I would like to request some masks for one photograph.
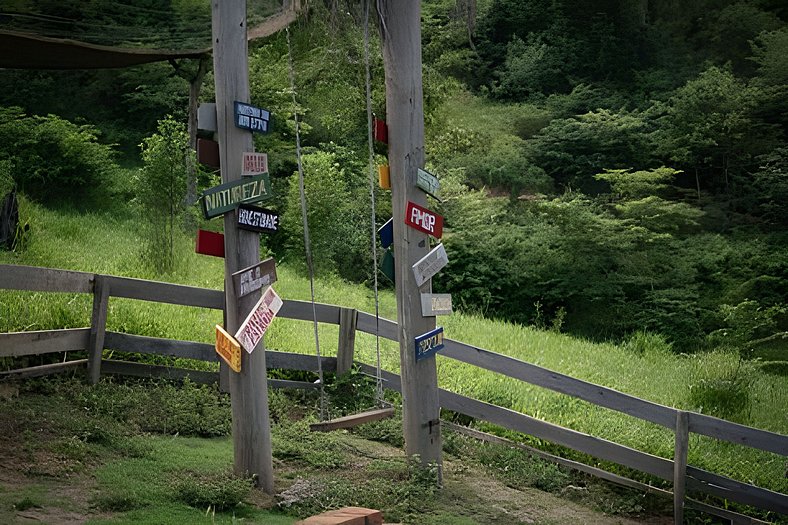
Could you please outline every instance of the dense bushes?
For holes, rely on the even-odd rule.
[[[54,115],[42,116],[28,116],[19,107],[0,108],[0,161],[10,162],[10,173],[20,190],[31,197],[44,200],[68,197],[81,199],[93,193],[102,185],[108,183],[108,178],[115,167],[112,148],[98,142],[99,131],[91,125],[78,125]]]

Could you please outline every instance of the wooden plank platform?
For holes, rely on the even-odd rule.
[[[350,428],[366,423],[385,419],[393,416],[395,412],[395,408],[381,408],[367,411],[323,422],[315,423],[310,425],[310,430],[315,431],[326,432],[339,429]]]

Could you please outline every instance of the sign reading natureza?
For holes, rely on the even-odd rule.
[[[204,191],[202,199],[203,212],[206,219],[216,217],[235,209],[239,204],[260,202],[273,197],[269,175],[264,173],[252,177],[248,177],[224,183]]]

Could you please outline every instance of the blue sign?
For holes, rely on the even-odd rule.
[[[234,105],[235,126],[242,129],[246,129],[254,132],[263,133],[268,132],[269,128],[270,113],[266,110],[258,108],[235,100]]]
[[[416,361],[435,355],[440,350],[444,348],[443,339],[443,327],[438,327],[438,328],[415,338],[415,357]]]
[[[393,242],[393,218],[387,221],[378,231],[381,240],[381,244],[383,248],[388,248]]]

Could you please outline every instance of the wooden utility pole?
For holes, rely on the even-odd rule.
[[[212,0],[212,32],[218,132],[222,183],[241,179],[243,151],[254,151],[250,132],[234,127],[234,101],[249,102],[246,0]],[[232,411],[232,428],[234,448],[234,471],[236,475],[256,476],[256,484],[269,494],[274,492],[267,382],[264,344],[262,340],[252,354],[242,351],[242,366],[240,374],[230,371],[230,387]],[[259,294],[250,294],[237,299],[232,279],[233,273],[259,262],[259,233],[237,229],[237,210],[224,214],[225,255],[226,331],[234,335],[259,298]]]
[[[415,338],[435,328],[435,317],[422,317],[420,293],[431,293],[430,280],[418,288],[411,266],[429,252],[430,242],[428,235],[405,225],[404,220],[408,201],[427,207],[426,194],[416,187],[417,170],[424,166],[424,131],[420,15],[420,1],[382,0],[378,2],[385,71],[389,158],[392,195],[395,272],[401,367],[403,404],[403,428],[407,455],[412,457],[417,455],[423,465],[437,464],[441,475],[441,441],[436,363],[434,357],[416,361]]]

